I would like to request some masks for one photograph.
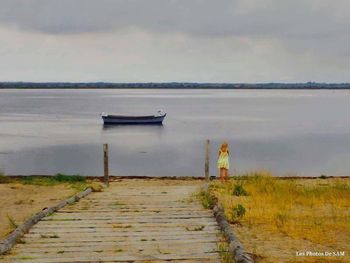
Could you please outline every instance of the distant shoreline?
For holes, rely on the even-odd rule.
[[[350,89],[350,83],[318,83],[314,82],[300,83],[184,83],[180,82],[160,83],[116,83],[98,82],[84,83],[62,82],[7,82],[0,82],[0,89],[177,89],[200,90],[220,89],[221,90],[254,90],[256,89],[267,90],[341,90]]]
[[[124,179],[133,179],[146,180],[144,179],[153,180],[205,180],[205,176],[201,175],[193,176],[145,176],[141,175],[139,176],[135,175],[131,176],[125,175],[126,176],[120,175],[109,175],[110,180],[112,181]],[[350,179],[350,176],[342,175],[332,176],[328,176],[325,175],[321,176],[272,176],[272,178],[286,180],[291,179],[293,180],[306,179]],[[49,175],[49,174],[36,175],[36,174],[27,175],[19,174],[6,174],[6,176],[15,179],[22,179],[26,177],[46,178],[47,177],[49,178],[54,176],[54,174]],[[98,176],[96,175],[81,175],[85,178],[88,179],[103,180],[103,175]],[[242,179],[242,177],[236,175],[231,175],[230,178],[238,179]],[[217,179],[217,176],[210,176],[211,180]]]

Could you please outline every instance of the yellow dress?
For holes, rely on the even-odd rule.
[[[220,155],[219,153],[218,166],[219,170],[220,168],[224,168],[228,170],[229,168],[229,154],[230,153],[226,152],[219,151]]]

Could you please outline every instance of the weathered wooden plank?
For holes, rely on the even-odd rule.
[[[185,216],[160,216],[144,217],[140,217],[136,216],[134,217],[130,216],[128,217],[108,215],[86,215],[79,217],[79,215],[54,215],[56,216],[51,216],[44,219],[42,220],[45,221],[55,221],[70,220],[81,221],[86,219],[107,220],[126,221],[133,220],[130,222],[160,222],[176,220],[178,221],[185,220],[206,222],[206,219],[211,220],[213,220],[213,218],[208,216],[191,216],[193,215]]]
[[[78,233],[56,232],[52,232],[40,233],[30,233],[26,234],[26,237],[31,238],[40,238],[45,240],[48,239],[55,239],[55,240],[60,238],[64,239],[85,238],[83,237],[92,238],[122,237],[147,238],[159,238],[163,237],[174,238],[183,238],[200,237],[205,238],[203,237],[208,237],[212,235],[216,235],[217,232],[212,231],[204,232],[182,232],[178,233],[174,232],[167,233],[159,232],[104,232],[84,232]]]
[[[154,208],[173,209],[199,209],[201,208],[198,204],[194,205],[188,205],[175,203],[169,204],[160,203],[162,204],[157,204],[151,203],[153,204],[146,204],[148,203],[141,204],[141,202],[133,203],[129,202],[123,203],[119,201],[121,205],[116,205],[116,202],[118,202],[118,200],[113,200],[109,202],[106,202],[108,201],[102,203],[97,201],[96,202],[90,201],[81,201],[81,203],[76,206],[69,206],[72,207],[79,207],[89,205],[87,206],[96,207],[106,207],[110,208],[112,204],[114,209],[131,209],[140,207],[149,208]]]
[[[110,227],[83,227],[79,226],[75,227],[68,227],[45,228],[39,227],[41,228],[35,228],[31,229],[28,233],[33,234],[50,233],[54,232],[55,233],[83,233],[81,232],[90,233],[95,232],[104,233],[117,232],[117,231],[122,233],[127,232],[150,233],[164,233],[164,230],[159,228],[141,228],[143,227],[138,228],[132,227],[128,225],[121,225],[117,224]],[[217,233],[220,229],[216,227],[206,227],[197,225],[199,226],[185,227],[172,227],[171,230],[172,232],[185,233],[199,232],[212,233]]]
[[[141,218],[157,219],[168,218],[175,218],[173,219],[180,218],[212,218],[214,217],[210,214],[206,213],[201,214],[195,213],[184,213],[180,214],[172,213],[162,213],[164,214],[157,213],[153,213],[149,215],[142,216],[142,214],[138,213],[126,215],[118,213],[118,212],[107,213],[103,212],[99,213],[93,212],[88,212],[84,213],[56,213],[50,216],[47,216],[46,219],[65,218],[79,218],[84,219],[89,218],[93,219],[94,218],[125,218],[123,219],[136,218],[134,217]]]
[[[133,250],[148,250],[156,248],[163,249],[179,251],[202,251],[206,252],[211,251],[216,251],[217,247],[216,243],[203,243],[193,242],[190,247],[188,243],[177,243],[173,244],[165,243],[161,243],[156,245],[151,243],[146,244],[139,242],[138,246],[130,249],[130,244],[135,244],[132,242],[128,243],[118,244],[111,243],[107,244],[103,243],[97,243],[93,244],[89,243],[82,243],[75,246],[55,246],[45,247],[44,251],[42,246],[38,246],[18,245],[13,251],[13,253],[21,253],[25,252],[36,253],[64,251],[67,252],[82,251],[86,251],[97,250],[109,251],[110,250],[122,249],[122,251]]]
[[[204,244],[211,243],[216,245],[218,239],[214,238],[206,238],[204,239],[177,239],[167,240],[163,239],[154,240],[150,239],[142,241],[140,240],[133,240],[127,239],[116,241],[110,241],[102,239],[95,239],[79,241],[69,240],[63,240],[55,242],[35,242],[37,241],[42,241],[37,239],[31,242],[27,242],[24,246],[28,247],[41,248],[43,249],[49,247],[80,247],[84,246],[93,247],[101,245],[102,246],[110,246],[123,245],[127,243],[137,247],[140,247],[144,245],[150,245],[154,246],[160,244],[160,240],[162,245],[171,245],[169,246],[184,245],[191,246],[194,244],[200,244],[198,245]],[[21,245],[19,243],[16,247]]]
[[[85,234],[81,236],[72,236],[62,235],[57,238],[47,238],[43,239],[38,236],[29,236],[24,239],[25,242],[46,243],[51,243],[64,242],[69,238],[73,242],[77,242],[94,241],[98,242],[99,241],[107,241],[124,242],[128,242],[131,240],[129,239],[138,240],[139,242],[150,241],[165,242],[169,242],[173,240],[179,240],[184,239],[201,241],[206,240],[218,240],[210,234],[195,235],[179,236],[181,235],[175,236],[168,236],[162,235],[164,236],[152,235],[148,236],[144,235],[102,235],[92,235],[94,234],[88,235]]]
[[[66,248],[58,247],[49,249],[45,249],[45,251],[38,249],[23,250],[17,249],[14,252],[16,256],[27,255],[29,254],[34,257],[54,257],[58,254],[63,254],[68,257],[83,253],[88,254],[102,253],[111,255],[114,254],[118,256],[124,251],[131,254],[136,254],[140,252],[146,253],[150,255],[156,255],[160,253],[167,254],[185,255],[194,253],[199,254],[215,253],[218,252],[218,249],[209,247],[205,248],[191,247],[193,248],[178,247],[174,248],[170,247],[146,247],[131,249],[127,247],[115,246],[110,248],[98,247],[84,247]]]
[[[173,214],[182,215],[207,215],[212,216],[212,213],[207,211],[203,211],[198,210],[196,211],[190,210],[192,211],[184,210],[181,211],[177,210],[170,210],[156,209],[145,211],[143,209],[139,210],[123,211],[119,211],[115,209],[105,210],[97,210],[85,208],[83,209],[69,210],[67,209],[56,212],[56,214],[67,214],[74,213],[95,214],[119,214],[125,216],[132,215],[147,216],[151,216],[155,214],[164,215],[175,215]]]
[[[93,221],[84,220],[79,222],[71,221],[42,221],[31,229],[43,228],[41,229],[50,228],[89,228],[93,227],[98,228],[109,228],[114,227],[114,223],[108,222],[104,223],[97,220]],[[132,224],[124,224],[127,225],[131,225],[135,229],[142,228],[155,228],[159,229],[166,228],[183,228],[196,226],[200,226],[204,225],[207,229],[209,227],[218,228],[216,223],[213,222],[202,224],[195,222],[181,223],[183,222],[169,222],[167,223],[161,223],[157,224],[153,223],[146,223],[140,224],[136,223]]]
[[[54,219],[67,218],[65,219],[74,218],[84,219],[105,218],[122,218],[126,219],[133,218],[138,218],[159,219],[166,218],[170,217],[175,219],[180,218],[178,219],[185,218],[202,218],[204,219],[211,218],[212,220],[213,216],[209,214],[198,215],[200,214],[176,214],[164,213],[162,214],[158,213],[154,213],[150,215],[147,215],[143,216],[138,213],[126,215],[121,214],[121,213],[116,212],[114,213],[56,213],[50,216],[43,218],[48,221],[49,219],[53,220]]]
[[[62,263],[69,262],[89,262],[93,261],[102,262],[116,262],[154,260],[175,260],[198,259],[215,259],[219,257],[218,253],[210,253],[188,254],[181,255],[173,254],[161,254],[149,256],[140,254],[138,255],[134,255],[122,254],[109,256],[99,255],[102,253],[95,253],[91,252],[87,256],[85,252],[75,256],[68,255],[68,256],[63,253],[58,254],[54,257],[46,258],[44,253],[40,256],[35,257],[30,254],[22,254],[18,257],[14,256],[10,256],[7,258],[14,260],[18,260],[18,262],[34,262],[38,263],[45,262],[49,263],[58,262]]]
[[[171,220],[174,222],[181,222],[185,223],[189,222],[201,224],[204,224],[209,221],[210,222],[215,222],[215,220],[211,218],[205,218],[207,219],[199,218],[183,218],[171,219],[167,218],[161,219],[146,219],[148,218],[141,219],[137,218],[125,219],[105,218],[94,218],[93,220],[104,222],[125,223],[165,223]],[[82,221],[85,219],[73,218],[58,218],[52,219],[54,218],[46,219],[45,218],[41,220],[44,221]],[[86,219],[90,221],[93,219]]]

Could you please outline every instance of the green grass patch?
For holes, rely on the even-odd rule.
[[[222,242],[218,243],[218,249],[221,260],[221,262],[226,263],[235,263],[235,262],[232,257],[231,253],[229,252],[229,248],[227,243],[225,242]]]
[[[10,182],[10,178],[9,177],[4,175],[5,174],[0,173],[0,184],[10,183],[8,182]]]
[[[246,211],[245,207],[241,204],[238,204],[233,207],[232,208],[230,212],[231,216],[229,219],[232,223],[239,223],[241,219],[242,219],[246,212]]]
[[[59,173],[53,176],[47,176],[43,177],[35,176],[26,176],[19,179],[23,184],[38,185],[48,186],[55,185],[62,183],[68,183],[72,184],[79,183],[84,183],[86,182],[86,178],[82,176],[78,175],[67,175]]]
[[[238,196],[248,196],[248,193],[243,186],[243,184],[241,183],[237,183],[239,184],[235,184],[234,187],[233,191],[233,195]]]
[[[0,173],[0,184],[11,183],[20,183],[26,185],[52,186],[60,184],[68,184],[74,189],[78,191],[84,191],[87,187],[91,185],[91,187],[97,185],[94,183],[88,183],[86,177],[79,175],[68,175],[60,173],[53,176],[25,176],[16,178],[4,175],[5,174]]]
[[[213,209],[215,205],[216,201],[214,196],[209,193],[209,192],[202,189],[197,193],[197,197],[198,199],[202,204],[205,209]]]

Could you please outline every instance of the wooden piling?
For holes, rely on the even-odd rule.
[[[210,155],[210,140],[206,140],[206,146],[205,163],[205,177],[206,181],[209,181],[210,179],[209,169]]]
[[[103,159],[104,165],[104,182],[108,187],[109,185],[109,175],[108,158],[108,144],[103,144],[103,149],[104,155]]]

